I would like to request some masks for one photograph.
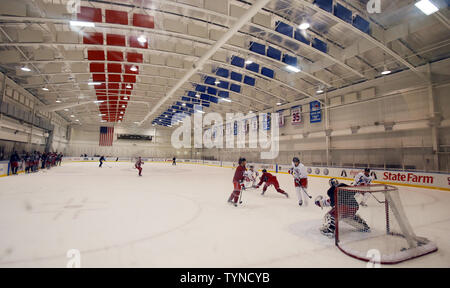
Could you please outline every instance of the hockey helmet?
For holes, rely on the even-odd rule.
[[[267,173],[267,170],[265,169],[262,170],[263,173]]]
[[[246,161],[246,159],[242,157],[240,159],[239,157],[238,163],[239,165]]]
[[[298,157],[294,157],[292,161],[295,163],[300,163],[300,161]]]
[[[332,188],[334,186],[338,186],[339,184],[338,180],[334,178],[332,178],[329,180],[329,184]]]

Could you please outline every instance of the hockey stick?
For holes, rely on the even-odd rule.
[[[242,198],[243,190],[246,190],[245,189],[245,186],[244,189],[243,189],[241,189],[239,196],[239,204],[242,204],[243,203]]]
[[[372,194],[374,193],[368,192],[365,193],[370,193],[370,194],[374,199],[375,197],[375,199],[378,203],[383,204],[387,202],[385,201],[381,201]]]
[[[306,190],[302,189],[305,194],[311,199],[312,199],[312,196],[308,194],[308,192]]]

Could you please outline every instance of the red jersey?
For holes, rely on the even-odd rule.
[[[240,165],[236,168],[234,178],[233,177],[233,182],[239,182],[243,181],[245,177],[244,174],[247,169],[243,166]]]
[[[143,163],[142,160],[137,160],[136,164],[135,162],[135,167],[141,167],[142,163]]]
[[[266,182],[267,183],[272,183],[276,181],[277,181],[277,179],[275,175],[274,177],[271,173],[265,172],[265,174],[264,172],[260,178],[260,181],[258,185],[259,187],[262,183]]]

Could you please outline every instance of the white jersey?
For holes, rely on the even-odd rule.
[[[373,179],[371,176],[366,176],[363,172],[359,172],[354,179],[353,185],[355,186],[364,185],[370,185]]]
[[[248,170],[244,172],[244,176],[246,179],[246,181],[254,181],[256,180],[259,174],[257,171],[254,171]],[[248,180],[247,179],[248,177]]]
[[[293,167],[289,170],[291,170],[291,173],[295,179],[300,179],[307,178],[308,174],[306,167],[301,163],[300,162],[298,166],[295,166],[293,163]]]

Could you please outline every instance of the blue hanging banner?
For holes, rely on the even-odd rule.
[[[264,114],[262,114],[263,120],[262,119],[263,126],[263,130],[267,131],[271,129],[271,119],[270,114],[266,113]]]
[[[310,123],[317,123],[322,121],[322,117],[321,104],[319,101],[312,101],[314,102],[310,102]]]

